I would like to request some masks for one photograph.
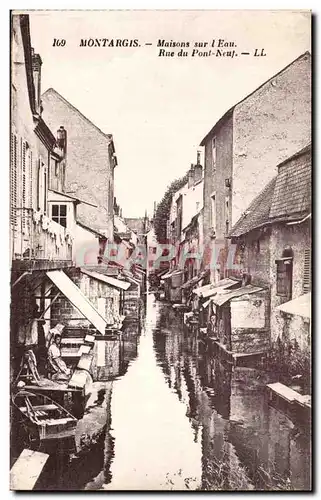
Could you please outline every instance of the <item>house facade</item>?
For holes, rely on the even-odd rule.
[[[14,15],[12,19],[12,40],[11,123],[10,193],[10,253],[14,269],[39,268],[41,262],[43,266],[64,266],[70,266],[72,262],[72,245],[67,231],[51,218],[48,193],[48,189],[53,185],[58,185],[63,188],[66,163],[66,143],[58,140],[48,127],[42,116],[42,108],[39,95],[41,72],[41,59],[39,55],[34,53],[31,47],[29,29],[29,17]],[[36,80],[38,85],[33,84]]]
[[[192,164],[187,174],[187,180],[185,184],[173,194],[167,224],[167,240],[171,245],[172,258],[171,263],[171,270],[161,278],[165,283],[165,294],[167,298],[173,302],[180,302],[184,296],[182,292],[182,286],[200,273],[202,257],[201,259],[203,236],[203,226],[202,222],[203,208],[203,168],[200,162],[200,153],[197,153],[197,164]]]
[[[311,146],[309,145],[278,165],[278,173],[253,201],[243,215],[232,229],[229,235],[233,244],[237,246],[236,257],[238,269],[233,271],[235,276],[241,276],[253,285],[269,289],[268,306],[270,320],[269,329],[269,337],[272,344],[278,341],[287,342],[296,342],[301,351],[310,351],[310,308],[311,268]],[[249,318],[249,326],[253,321]]]
[[[49,126],[54,130],[62,125],[68,132],[68,149],[67,153],[68,167],[65,178],[66,192],[78,198],[90,201],[92,205],[85,204],[78,208],[77,218],[81,223],[104,234],[109,242],[113,241],[114,184],[114,169],[117,164],[117,159],[112,135],[103,132],[57,92],[50,87],[41,97],[44,109],[44,116]],[[88,182],[88,168],[91,172],[91,182]]]
[[[11,39],[11,147],[10,170],[10,245],[11,267],[11,317],[10,321],[11,339],[11,367],[15,370],[25,351],[33,347],[38,354],[40,347],[44,347],[46,335],[51,326],[50,308],[52,299],[52,284],[46,273],[50,271],[63,272],[63,269],[71,269],[73,265],[73,253],[75,217],[75,200],[68,200],[71,205],[63,225],[53,215],[51,208],[51,187],[57,187],[63,191],[66,166],[66,138],[64,129],[56,130],[54,135],[42,117],[41,90],[41,57],[32,50],[29,27],[29,15],[13,15],[11,19],[12,24]]]
[[[10,184],[10,246],[11,268],[11,303],[10,334],[12,381],[17,380],[26,365],[28,353],[33,352],[37,361],[40,375],[46,377],[46,360],[50,329],[58,323],[63,323],[67,337],[69,332],[83,336],[88,329],[103,336],[109,326],[120,326],[124,303],[124,292],[133,285],[124,278],[119,280],[83,266],[93,264],[99,266],[97,258],[103,256],[108,234],[106,226],[104,234],[77,221],[79,206],[83,204],[99,213],[98,206],[88,201],[84,202],[68,192],[66,187],[69,162],[67,163],[68,129],[60,124],[53,133],[43,118],[44,102],[41,102],[41,57],[32,51],[28,15],[12,15],[12,24],[11,139]],[[105,154],[108,143],[111,156],[111,138],[105,139],[103,149]],[[101,213],[105,214],[106,210],[101,209]]]
[[[295,153],[310,141],[311,133],[311,56],[306,52],[229,110],[214,126],[201,142],[205,149],[204,186],[204,208],[203,227],[205,240],[223,244],[228,252],[226,237],[231,229],[251,202],[277,173],[276,165]],[[224,277],[227,265],[221,262],[218,271],[212,273],[212,280],[217,281]]]

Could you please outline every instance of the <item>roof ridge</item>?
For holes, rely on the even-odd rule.
[[[202,140],[199,146],[204,146],[204,143],[208,136],[210,136],[214,130],[225,117],[234,110],[235,107],[243,102],[252,95],[263,87],[267,83],[281,74],[285,71],[291,66],[298,61],[308,55],[311,57],[310,51],[305,51],[276,73],[270,77],[243,98],[228,109],[215,124]]]
[[[277,168],[284,166],[287,163],[306,153],[310,150],[311,150],[312,146],[311,139],[304,147],[298,150],[290,156],[288,157],[284,160],[277,164]]]
[[[96,125],[88,118],[77,108],[72,104],[57,91],[54,88],[50,87],[43,93],[41,97],[45,96],[47,94],[53,93],[58,97],[68,106],[73,110],[75,111],[92,126],[98,131],[105,137],[105,138],[113,140],[112,134],[105,133]]]
[[[248,215],[250,217],[254,207],[256,216],[259,214],[258,210],[266,200],[269,205],[264,207],[268,217],[271,209],[275,186],[277,178],[276,174],[265,186],[259,193],[252,201],[248,206],[241,216],[237,221],[229,232],[229,237],[233,237],[233,234],[242,223],[246,220]],[[266,224],[267,222],[262,223],[262,221],[258,223],[258,219],[250,230],[254,230],[254,229]],[[270,191],[272,189],[272,196],[266,198],[266,193]],[[244,233],[240,233],[243,234],[249,232],[248,230]]]

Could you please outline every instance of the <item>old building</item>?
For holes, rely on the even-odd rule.
[[[68,167],[65,180],[67,193],[90,202],[96,206],[84,205],[79,208],[77,218],[83,224],[105,235],[109,242],[113,241],[114,180],[114,169],[117,164],[113,139],[112,135],[104,133],[78,110],[51,87],[41,97],[44,109],[44,116],[48,124],[53,130],[62,125],[68,132],[68,149],[67,153]],[[88,168],[91,172],[91,182],[88,182]]]
[[[225,239],[230,230],[255,197],[277,173],[276,165],[296,152],[310,141],[311,133],[311,57],[309,53],[304,53],[241,101],[236,104],[225,113],[203,139],[201,145],[205,147],[204,192],[204,238],[217,244],[228,245]],[[212,280],[216,281],[225,276],[226,261],[223,256],[217,273],[213,269]]]
[[[311,242],[311,146],[309,145],[278,165],[278,173],[252,202],[229,234],[233,244],[237,246],[235,261],[237,269],[231,271],[236,276],[241,277],[253,285],[269,289],[269,331],[272,343],[279,339],[283,341],[295,341],[302,351],[310,351],[310,316]],[[252,317],[249,317],[248,325],[253,327]]]
[[[165,283],[165,292],[167,297],[173,302],[180,302],[182,299],[182,284],[187,283],[186,290],[189,290],[189,282],[199,274],[201,270],[203,235],[203,226],[202,222],[203,208],[203,168],[200,162],[200,153],[198,152],[196,165],[192,164],[188,172],[186,183],[173,194],[169,214],[169,219],[167,225],[167,240],[170,242],[172,255],[171,271],[161,277]]]
[[[95,264],[107,240],[107,236],[77,222],[77,212],[81,203],[92,209],[98,209],[89,202],[82,203],[79,198],[66,192],[68,133],[68,129],[59,123],[55,136],[43,118],[43,104],[40,100],[41,92],[41,72],[42,62],[40,56],[34,53],[31,46],[28,15],[12,15],[12,69],[10,195],[10,240],[11,272],[11,355],[12,381],[17,380],[24,372],[28,380],[32,379],[28,365],[28,357],[31,351],[35,354],[41,376],[48,376],[46,363],[50,329],[60,322],[70,330],[82,329],[82,336],[89,327],[94,332],[104,335],[108,326],[119,324],[122,311],[124,291],[131,287],[131,283],[104,276],[75,266],[76,258],[83,248],[85,257],[89,257],[88,234],[95,239],[96,246],[92,249]]]
[[[63,189],[66,164],[66,150],[65,131],[60,129],[60,137],[53,134],[42,117],[42,107],[40,99],[42,61],[39,55],[35,54],[31,46],[29,27],[29,17],[25,15],[12,15],[12,38],[11,123],[10,199],[10,236],[11,274],[11,353],[13,357],[12,367],[20,358],[25,347],[38,344],[38,340],[50,326],[50,319],[46,313],[50,299],[50,284],[45,272],[55,269],[59,270],[72,267],[73,248],[74,206],[75,199],[71,203],[69,224],[61,225],[51,215],[50,188],[54,186]],[[44,319],[44,332],[37,322],[40,318]]]
[[[42,116],[42,108],[40,99],[41,59],[39,55],[34,53],[30,45],[29,22],[28,16],[16,16],[12,16],[12,30],[11,135],[10,192],[10,251],[14,269],[39,266],[40,260],[48,265],[48,261],[54,262],[60,261],[60,266],[71,265],[72,257],[72,245],[67,243],[67,231],[54,221],[50,216],[48,194],[49,187],[56,185],[62,188],[64,182],[66,142],[58,140],[48,127]]]
[[[145,244],[145,237],[150,228],[150,224],[146,213],[145,212],[145,216],[141,218],[126,218],[126,217],[123,219],[128,229],[129,228],[137,237],[137,243],[140,244]]]

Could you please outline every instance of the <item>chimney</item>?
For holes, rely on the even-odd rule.
[[[203,175],[203,171],[202,166],[200,163],[200,158],[201,154],[200,151],[197,151],[197,163],[194,167],[194,182],[195,184],[202,180]]]
[[[193,186],[195,181],[194,180],[194,166],[195,165],[191,164],[191,167],[188,173],[188,188],[192,187]]]
[[[62,150],[64,154],[66,154],[67,146],[67,133],[63,126],[60,126],[60,127],[57,132],[57,146]]]
[[[40,96],[41,98],[41,71],[42,61],[40,55],[34,53],[34,49],[33,48],[31,49],[32,53],[32,60],[33,76],[35,92],[35,103],[37,112],[41,114],[42,110],[41,101]]]
[[[119,205],[117,203],[116,197],[114,197],[114,213],[117,217],[119,214]]]

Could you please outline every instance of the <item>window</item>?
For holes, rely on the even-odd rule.
[[[54,221],[66,228],[67,226],[67,207],[64,203],[60,205],[52,205],[52,212],[51,216]]]
[[[303,293],[307,293],[310,291],[311,287],[311,249],[309,248],[304,251],[304,264],[303,285]]]
[[[229,231],[229,195],[225,196],[225,212],[226,226],[225,230],[227,235]]]
[[[26,183],[26,152],[27,146],[26,142],[25,142],[21,140],[21,147],[22,155],[21,159],[22,163],[22,211],[22,227],[25,228],[26,224],[26,215],[25,211],[26,205],[26,197],[27,199],[26,190],[27,192]]]
[[[213,137],[212,142],[212,162],[213,168],[215,171],[216,165],[216,137]]]
[[[42,210],[46,215],[47,212],[47,192],[48,188],[47,183],[48,181],[47,176],[47,172],[45,164],[39,159],[38,167],[37,184],[37,208],[38,210]]]
[[[44,175],[44,189],[43,198],[44,214],[47,214],[47,192],[48,188],[47,183],[47,173],[45,170]]]
[[[216,227],[216,195],[214,194],[212,194],[211,199],[211,226],[215,231]]]
[[[276,261],[277,266],[276,287],[276,295],[286,298],[288,300],[290,300],[292,296],[292,285],[293,263],[293,253],[291,249],[285,249],[282,254],[282,258]]]
[[[182,214],[183,206],[183,200],[182,195],[180,195],[176,203],[177,209],[177,228],[176,226],[177,234],[176,232],[177,238],[180,238],[182,229],[182,220],[183,212]]]
[[[32,208],[33,208],[33,157],[31,149],[29,147],[28,154],[28,170],[29,184],[28,203],[29,207]]]
[[[11,151],[10,174],[10,216],[12,226],[17,226],[17,214],[16,210],[17,204],[17,152],[18,144],[17,137],[14,133],[11,136]]]

